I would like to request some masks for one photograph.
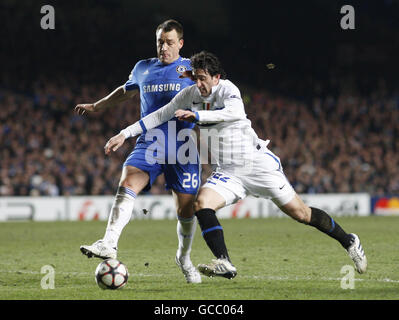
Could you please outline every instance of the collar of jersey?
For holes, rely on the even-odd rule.
[[[158,57],[157,60],[157,61],[159,65],[168,66],[178,63],[180,63],[182,59],[183,58],[179,55],[178,59],[177,59],[173,62],[169,64],[163,64],[159,59]]]
[[[211,91],[211,95],[212,95],[217,91],[221,84],[221,79],[219,79],[219,83],[216,85],[212,87]]]
[[[218,89],[220,87],[221,83],[221,79],[220,79],[218,84],[212,87],[211,92],[211,94],[209,96],[205,97],[205,98],[201,96],[201,93],[198,87],[196,86],[195,85],[198,94],[202,97],[203,101],[205,102],[209,101]]]

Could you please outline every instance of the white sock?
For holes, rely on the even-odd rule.
[[[190,261],[190,255],[192,244],[196,229],[197,225],[197,220],[195,216],[190,218],[186,218],[178,217],[177,226],[178,245],[177,256],[181,263],[183,264],[187,261]]]
[[[135,200],[137,196],[134,191],[128,188],[120,186],[115,197],[108,220],[108,224],[106,230],[103,240],[109,243],[113,247],[117,247],[118,241],[120,236],[123,229],[127,224],[130,220],[132,215]]]

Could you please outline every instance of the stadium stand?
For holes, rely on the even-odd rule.
[[[394,0],[379,2],[366,0],[356,4],[356,31],[342,31],[339,27],[339,2],[326,4],[316,0],[301,4],[288,21],[280,21],[280,17],[286,15],[286,4],[268,4],[271,14],[265,19],[264,12],[248,7],[229,5],[229,11],[212,4],[212,10],[205,11],[214,27],[210,30],[195,11],[184,11],[179,15],[184,26],[186,40],[183,52],[185,56],[204,49],[215,52],[223,62],[229,78],[240,87],[248,115],[259,137],[271,139],[270,148],[280,156],[287,176],[298,193],[367,192],[373,195],[399,194],[399,97],[398,74],[399,2]],[[97,101],[125,81],[133,65],[138,59],[155,55],[154,26],[168,17],[167,10],[148,2],[142,2],[139,8],[130,1],[88,1],[77,6],[56,2],[56,30],[44,31],[39,28],[40,4],[25,0],[17,1],[10,0],[0,5],[0,17],[4,24],[0,32],[2,70],[0,77],[0,195],[92,195],[115,194],[122,163],[135,142],[130,140],[113,157],[105,157],[102,147],[110,137],[140,117],[137,99],[101,113],[81,117],[73,113],[75,104]],[[166,193],[161,176],[151,190],[152,194]],[[130,12],[147,10],[148,15],[131,19]],[[267,63],[275,63],[274,70],[266,70]],[[203,178],[210,172],[208,167],[204,167]],[[220,12],[225,14],[221,21]]]
[[[397,155],[399,148],[399,96],[385,95],[384,86],[366,96],[346,94],[332,95],[306,102],[272,94],[266,91],[243,92],[248,116],[260,138],[271,138],[270,148],[280,156],[287,176],[299,193],[366,192],[374,195],[399,193],[399,159]],[[36,83],[33,92],[24,93],[1,89],[0,94],[0,159],[0,195],[51,195],[114,194],[124,159],[135,141],[131,140],[113,157],[104,156],[103,147],[107,140],[121,129],[138,119],[138,98],[115,108],[87,116],[78,116],[73,111],[75,104],[84,101],[95,101],[113,89],[94,85],[83,85],[79,91],[73,92],[67,83],[57,85],[47,81]],[[165,193],[161,176],[150,192],[154,194]],[[209,174],[209,168],[205,167],[203,178]]]

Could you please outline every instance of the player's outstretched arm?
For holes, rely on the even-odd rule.
[[[148,130],[155,128],[160,125],[172,119],[176,108],[171,102],[154,112],[146,116],[140,120],[122,130],[121,130],[120,134],[123,134],[126,139],[132,137],[134,137],[140,134],[144,133]]]
[[[157,126],[169,120],[173,117],[173,114],[175,106],[169,103],[163,107],[155,112],[148,115],[147,116],[124,129],[118,134],[114,136],[108,141],[104,147],[105,154],[108,155],[111,151],[115,152],[123,145],[124,141],[128,138],[133,137]]]
[[[137,94],[138,90],[133,90],[125,91],[123,84],[105,97],[94,103],[84,104],[78,104],[75,108],[75,112],[82,115],[86,112],[96,112],[101,110],[118,104],[132,97]]]
[[[154,112],[146,116],[140,120],[124,129],[119,133],[123,134],[126,139],[132,137],[134,137],[158,126],[172,119],[175,115],[176,110],[181,106],[188,105],[190,100],[189,99],[189,88],[191,87],[187,87],[181,91],[167,104],[161,108]]]

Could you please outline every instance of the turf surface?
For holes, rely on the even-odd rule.
[[[343,217],[335,219],[348,232],[353,232],[359,235],[369,261],[369,271],[363,275],[355,274],[354,289],[341,289],[341,268],[346,265],[352,266],[352,262],[339,243],[311,227],[300,224],[288,218],[244,219],[221,220],[231,258],[238,270],[238,276],[233,280],[203,277],[202,284],[187,284],[174,260],[177,247],[176,220],[135,220],[130,222],[123,232],[119,244],[118,258],[127,265],[130,275],[128,283],[124,289],[115,291],[99,289],[94,280],[94,271],[100,260],[95,258],[89,259],[79,252],[80,244],[90,244],[104,235],[106,221],[76,222],[10,222],[0,223],[0,300],[35,300],[39,299],[76,300],[96,299],[113,300],[210,300],[263,300],[274,299],[291,300],[304,299],[308,300],[399,299],[398,232],[399,217],[371,217]],[[198,228],[191,256],[194,264],[210,262],[212,256],[203,239]],[[54,289],[42,289],[41,281],[45,274],[40,272],[44,265],[51,265],[55,271]]]

